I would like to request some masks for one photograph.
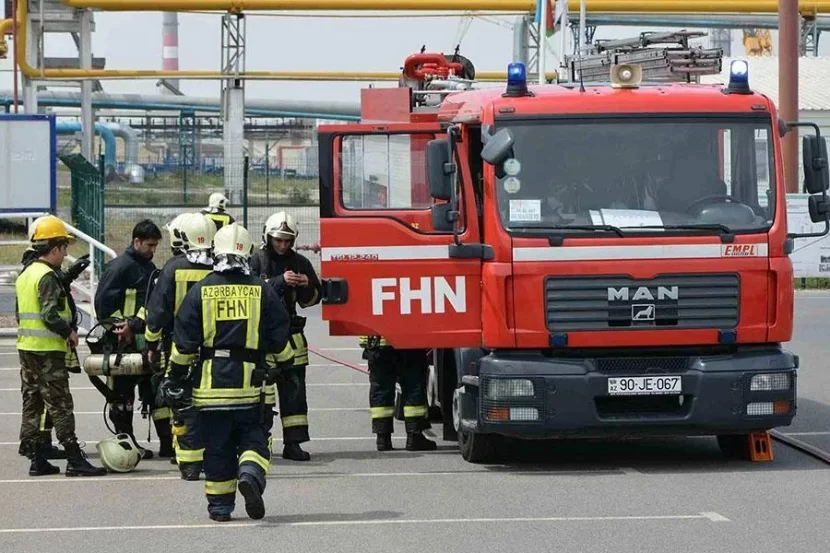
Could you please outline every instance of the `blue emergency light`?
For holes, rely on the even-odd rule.
[[[751,94],[751,90],[748,83],[748,74],[749,66],[747,61],[743,60],[733,60],[730,65],[730,73],[729,84],[727,89],[729,93],[747,94]]]
[[[525,64],[521,62],[513,62],[508,65],[507,74],[507,88],[505,96],[522,96],[527,95],[527,74]]]

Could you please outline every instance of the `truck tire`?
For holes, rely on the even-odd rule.
[[[460,451],[463,459],[468,462],[477,464],[487,462],[491,457],[494,451],[494,445],[493,436],[460,430],[458,433],[458,442]]]
[[[722,454],[727,458],[737,460],[746,461],[750,460],[750,455],[748,441],[748,434],[722,434],[717,436],[717,441]]]

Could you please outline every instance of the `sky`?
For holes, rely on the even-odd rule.
[[[425,44],[427,51],[452,52],[459,39],[462,17],[408,17],[395,19],[335,18],[319,14],[312,17],[289,17],[281,16],[247,16],[247,66],[249,70],[291,70],[398,71],[407,56],[418,51]],[[162,14],[158,12],[133,12],[127,13],[95,12],[96,30],[93,34],[93,52],[96,57],[105,57],[107,69],[160,69],[162,61]],[[179,69],[199,69],[218,70],[221,62],[221,17],[217,14],[180,14],[179,19]],[[512,31],[510,27],[516,16],[497,17],[502,26],[475,17],[461,40],[461,53],[472,60],[478,71],[503,71],[512,59]],[[325,101],[358,101],[360,89],[368,83],[344,82],[313,83],[248,81],[246,92],[247,98],[262,98]],[[109,92],[158,93],[154,79],[126,81],[104,81],[104,89]],[[77,51],[70,35],[52,34],[46,38],[46,56],[75,56]],[[219,81],[186,81],[181,81],[181,90],[187,95],[219,97]],[[620,38],[636,36],[639,32],[649,30],[670,30],[663,28],[609,27],[598,28],[595,38]],[[11,43],[8,59],[0,61],[0,89],[12,89]],[[744,54],[736,31],[733,35],[733,53]],[[549,55],[548,68],[555,67],[554,57]],[[379,83],[379,86],[396,86],[396,83]],[[559,39],[552,41],[558,47]]]

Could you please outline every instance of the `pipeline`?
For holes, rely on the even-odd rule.
[[[116,167],[116,162],[115,158],[116,146],[115,136],[112,130],[102,123],[95,123],[95,132],[101,136],[104,141],[105,147],[105,165],[108,171],[114,171]],[[58,121],[56,124],[56,134],[70,134],[82,131],[82,126],[80,122],[74,122]]]
[[[101,123],[108,128],[117,136],[123,139],[125,144],[125,163],[124,174],[128,177],[130,184],[140,184],[144,182],[144,168],[138,164],[138,139],[136,131],[128,125],[122,123],[112,122],[105,122]]]
[[[101,69],[50,69],[34,67],[28,64],[26,57],[26,43],[28,11],[28,2],[20,1],[17,10],[19,51],[14,53],[21,71],[27,78],[41,80],[57,79],[62,80],[148,79],[156,79],[165,78],[196,80],[229,79],[229,75],[220,71],[210,70],[123,70]],[[371,72],[323,71],[246,71],[233,75],[233,78],[253,80],[314,81],[399,81],[401,73],[384,71]],[[506,81],[506,71],[481,72],[477,76],[477,81]],[[134,8],[128,11],[188,11],[146,6]],[[11,19],[0,21],[0,38],[8,33],[13,23]],[[549,72],[548,79],[556,79],[556,72]],[[120,11],[115,9],[103,8],[112,11]],[[121,5],[119,0],[116,5]]]

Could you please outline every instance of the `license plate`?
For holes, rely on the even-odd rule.
[[[681,394],[682,390],[682,380],[680,376],[648,376],[644,377],[609,377],[607,383],[607,390],[609,395],[670,395]]]

